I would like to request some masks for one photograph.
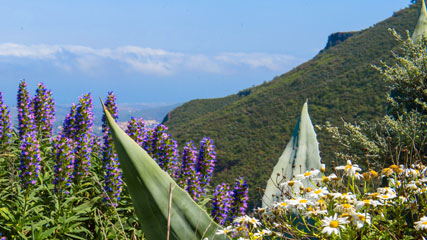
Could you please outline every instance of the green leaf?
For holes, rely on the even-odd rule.
[[[263,207],[271,207],[273,203],[281,200],[271,197],[274,196],[281,196],[282,192],[278,186],[283,181],[285,176],[287,182],[295,176],[299,174],[303,174],[312,169],[320,169],[321,167],[319,147],[315,131],[308,113],[308,106],[307,101],[303,106],[301,114],[290,140],[278,161],[269,180],[268,180],[266,189],[263,198]],[[302,181],[305,187],[312,186],[312,183],[307,179]]]
[[[171,215],[170,239],[186,240],[207,238],[212,239],[229,239],[224,235],[216,235],[216,231],[220,228],[209,216],[189,195],[186,191],[179,187],[169,175],[161,169],[153,159],[135,142],[120,128],[104,106],[104,111],[108,123],[110,127],[114,142],[119,158],[121,168],[138,217],[144,233],[148,240],[166,239],[167,233],[167,227],[169,196],[169,190],[171,183],[173,187]]]
[[[55,226],[45,231],[39,235],[39,239],[44,239],[48,238],[51,234],[55,232],[58,227],[59,226]]]

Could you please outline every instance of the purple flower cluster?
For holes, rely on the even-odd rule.
[[[47,90],[43,83],[39,83],[37,88],[35,97],[33,98],[32,102],[34,109],[35,122],[38,132],[39,136],[43,139],[52,137],[53,131],[53,126],[55,119],[55,105],[54,101],[52,97],[52,90]]]
[[[102,159],[103,151],[103,146],[101,138],[97,136],[93,135],[92,138],[92,144],[91,142],[92,150],[92,155],[96,157],[98,159]]]
[[[231,194],[232,196],[232,191],[230,191],[230,187],[227,183],[223,183],[219,185],[218,185],[215,190],[213,195],[212,202],[212,206],[211,215],[214,219],[214,220],[222,225],[224,225],[229,222],[230,217],[231,205],[232,201]]]
[[[138,118],[131,117],[131,118],[128,122],[126,132],[136,143],[142,147],[144,147],[147,140],[147,138],[145,130],[145,123],[142,118],[136,119]]]
[[[248,186],[246,180],[245,180],[241,177],[239,177],[236,181],[234,187],[232,195],[233,200],[232,201],[232,207],[231,212],[232,218],[245,215],[245,212],[247,208],[248,194]]]
[[[71,193],[69,191],[71,188],[74,170],[75,157],[74,152],[76,146],[75,142],[71,139],[61,135],[58,135],[52,142],[53,148],[52,153],[54,160],[55,164],[54,169],[54,178],[53,183],[55,186],[55,192],[61,192],[67,194]]]
[[[128,123],[128,128],[126,131],[130,137],[136,141],[157,163],[161,168],[177,181],[180,186],[186,190],[195,201],[198,201],[201,197],[206,195],[206,188],[209,184],[212,176],[215,164],[215,154],[213,142],[210,138],[203,138],[198,154],[192,141],[186,143],[182,156],[182,160],[179,164],[178,159],[179,156],[177,142],[167,132],[167,127],[161,124],[157,125],[155,128],[148,131],[144,131],[144,123],[142,119],[138,119],[132,118]]]
[[[12,135],[12,125],[10,113],[7,106],[4,103],[2,94],[0,91],[0,146],[9,142]]]
[[[178,168],[178,148],[177,143],[171,136],[171,135],[166,133],[167,127],[161,124],[149,131],[149,139],[147,145],[147,151],[163,170],[173,177],[176,177],[177,172]]]
[[[235,182],[233,190],[231,190],[228,184],[223,183],[217,186],[213,195],[212,201],[212,205],[211,216],[219,223],[223,225],[228,224],[232,222],[234,218],[245,215],[245,212],[247,208],[248,195],[248,187],[245,180],[240,176]]]
[[[27,89],[27,85],[24,80],[22,80],[19,85],[17,98],[18,120],[18,121],[19,136],[21,140],[26,134],[34,131],[36,127],[35,125],[35,121],[33,105],[31,102],[30,95]]]
[[[73,136],[77,130],[76,128],[77,126],[76,122],[77,106],[73,102],[69,113],[67,114],[65,119],[63,123],[61,134],[70,138],[73,138]]]
[[[209,185],[214,169],[216,159],[213,141],[208,137],[206,137],[202,139],[198,157],[196,170],[199,174],[199,179],[202,189]]]
[[[184,163],[184,159],[181,167],[181,171],[185,172],[186,170],[189,177],[187,177],[185,189],[196,202],[201,197],[206,195],[206,188],[209,184],[215,165],[215,145],[214,147],[213,142],[210,138],[206,137],[202,139],[200,145],[199,154],[198,154],[196,162],[193,166],[191,163],[192,162]],[[191,171],[193,167],[195,170]]]
[[[71,109],[64,122],[63,126],[62,135],[73,140],[76,144],[75,155],[76,153],[75,166],[74,173],[76,181],[79,181],[80,176],[88,175],[89,171],[92,148],[93,136],[93,123],[92,100],[90,93],[89,93],[78,99],[80,100],[78,105],[73,104]]]
[[[182,161],[178,176],[178,184],[183,188],[188,191],[189,184],[192,178],[196,174],[197,152],[193,141],[189,141],[191,142],[187,142],[184,148],[182,155]]]
[[[108,196],[115,206],[117,206],[117,201],[120,200],[120,194],[122,190],[122,183],[121,172],[119,166],[118,156],[115,149],[110,128],[107,123],[106,118],[105,113],[102,119],[103,123],[102,127],[104,143],[103,152],[103,159],[104,169],[106,170],[105,179],[105,184],[104,188],[107,192]],[[116,100],[115,96],[113,92],[109,92],[107,98],[105,102],[105,106],[110,113],[111,113],[113,118],[117,121],[118,115]]]
[[[36,132],[32,131],[25,134],[21,140],[21,144],[20,149],[21,147],[20,164],[20,174],[19,176],[22,182],[22,186],[27,189],[31,185],[35,185],[37,181],[38,175],[40,171],[41,166],[40,165],[40,156],[39,143],[37,139]]]

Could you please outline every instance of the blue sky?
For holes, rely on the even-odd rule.
[[[277,0],[254,1],[248,0],[182,1],[100,1],[96,0],[86,1],[0,1],[0,89],[9,105],[15,105],[15,94],[20,79],[26,79],[32,92],[39,82],[44,82],[54,93],[55,100],[61,104],[69,104],[88,91],[96,97],[104,97],[109,90],[116,91],[118,102],[127,103],[139,102],[150,103],[164,102],[169,103],[185,102],[192,99],[219,97],[235,93],[242,89],[270,80],[315,56],[325,45],[329,34],[334,32],[360,30],[368,27],[390,16],[396,11],[408,6],[410,0],[363,0],[353,1],[331,0],[301,0],[297,1]]]

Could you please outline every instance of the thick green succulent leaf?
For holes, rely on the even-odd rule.
[[[278,188],[278,184],[283,181],[284,176],[288,182],[290,180],[295,176],[304,173],[313,169],[320,169],[321,165],[319,147],[315,131],[308,113],[308,104],[305,102],[299,119],[293,132],[290,140],[278,161],[269,180],[268,180],[266,189],[263,198],[263,207],[271,207],[274,202],[279,201],[271,196],[280,196],[282,191]],[[313,184],[308,180],[303,180],[302,183],[307,187]]]
[[[210,217],[189,195],[186,191],[179,187],[169,175],[161,169],[155,161],[135,142],[119,127],[104,106],[104,111],[107,117],[107,121],[111,130],[114,142],[119,158],[120,165],[137,215],[143,231],[147,239],[152,240],[157,240],[166,239],[167,233],[167,227],[169,196],[170,183],[173,185],[172,200],[170,234],[170,239],[188,240],[195,239],[229,239],[223,235],[216,235],[216,231],[221,227],[214,222]]]
[[[425,0],[421,0],[422,3],[418,20],[416,26],[412,35],[411,38],[414,43],[418,41],[422,38],[423,35],[427,34],[427,12],[425,2]]]

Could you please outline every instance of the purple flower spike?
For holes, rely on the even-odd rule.
[[[69,113],[67,114],[65,119],[63,123],[63,126],[61,134],[69,138],[73,138],[74,137],[73,134],[75,134],[76,130],[76,128],[75,130],[77,124],[76,121],[76,116],[77,106],[73,103]]]
[[[63,124],[63,129],[61,133],[62,136],[72,139],[76,143],[76,147],[75,152],[76,157],[74,167],[75,165],[74,173],[75,177],[75,181],[79,181],[80,176],[88,175],[91,164],[90,162],[92,150],[93,136],[93,123],[92,100],[90,92],[79,99],[78,105],[73,104],[71,108],[70,112],[67,116]]]
[[[74,167],[75,157],[74,153],[76,146],[75,142],[71,139],[64,136],[58,135],[53,141],[53,148],[52,153],[55,164],[54,169],[54,178],[53,183],[55,186],[55,192],[61,192],[67,194],[69,194],[74,176]]]
[[[104,168],[106,172],[105,177],[105,184],[104,188],[108,195],[108,198],[112,201],[115,206],[117,206],[117,203],[120,198],[120,194],[122,190],[122,174],[119,168],[118,156],[115,149],[110,129],[106,121],[106,115],[104,114],[102,119],[103,123],[102,127],[104,143],[103,150],[103,160]],[[105,102],[105,106],[117,123],[118,115],[116,100],[115,96],[113,92],[109,92],[107,98]],[[104,199],[105,202],[108,199]]]
[[[128,127],[127,125],[126,133],[137,143],[142,147],[144,146],[144,143],[146,140],[145,124],[142,118],[137,119],[133,117],[131,117],[131,118],[128,122]]]
[[[32,105],[29,93],[27,89],[27,85],[24,80],[22,80],[19,85],[17,100],[18,118],[18,126],[20,139],[21,139],[28,133],[34,131],[36,127],[35,125],[35,121],[33,111],[34,113],[33,105]]]
[[[177,177],[178,163],[178,156],[177,143],[170,135],[166,133],[167,127],[160,124],[153,129],[148,132],[149,137],[147,143],[142,145],[147,152],[158,164],[163,170],[169,173],[173,177]]]
[[[192,140],[191,142],[187,142],[184,148],[182,155],[182,161],[181,166],[178,177],[178,182],[181,187],[188,191],[188,187],[190,182],[192,178],[192,176],[195,176],[195,172],[197,161],[197,151]]]
[[[41,168],[40,163],[40,158],[39,143],[37,139],[35,131],[27,133],[22,137],[21,143],[20,168],[20,174],[19,176],[21,180],[23,188],[28,189],[31,185],[35,185]]]
[[[4,103],[2,94],[0,91],[0,145],[6,144],[10,142],[10,139],[12,135],[12,123],[10,113],[7,106]]]
[[[245,212],[247,208],[248,194],[248,186],[245,180],[241,177],[240,177],[236,180],[232,194],[232,198],[233,198],[232,203],[231,216],[233,220],[236,217],[245,215]]]
[[[36,127],[38,131],[38,135],[43,139],[46,138],[51,138],[53,131],[53,126],[55,119],[55,105],[54,101],[52,97],[52,90],[47,90],[43,83],[39,83],[38,87],[36,91],[36,94],[32,101],[34,109],[35,121]]]
[[[214,168],[216,160],[215,151],[214,149],[215,147],[212,140],[210,138],[206,137],[202,139],[198,157],[198,159],[196,171],[200,174],[199,178],[201,187],[203,192],[203,196],[205,193],[205,187],[209,185]]]
[[[216,221],[222,225],[224,225],[228,223],[230,223],[230,217],[232,197],[232,191],[230,191],[230,188],[228,184],[224,183],[223,183],[219,185],[218,185],[214,192],[212,202],[212,206],[211,215],[214,219]]]

